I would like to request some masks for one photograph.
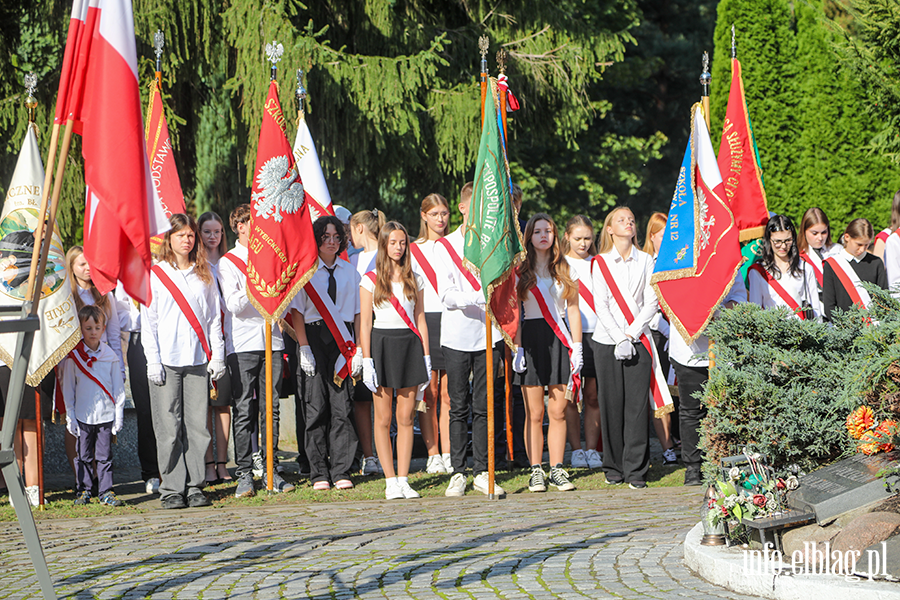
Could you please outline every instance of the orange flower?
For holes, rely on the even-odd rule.
[[[891,438],[897,433],[897,424],[894,420],[886,419],[879,424],[876,430],[882,442],[879,447],[880,450],[884,452],[890,452],[895,448],[891,442]]]
[[[861,443],[858,448],[859,451],[867,455],[872,455],[880,451],[880,436],[874,431],[865,431],[860,439]]]
[[[864,434],[874,426],[875,418],[873,411],[867,406],[860,406],[847,417],[846,425],[849,433],[854,439],[860,439]]]

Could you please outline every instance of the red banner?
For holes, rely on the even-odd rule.
[[[286,137],[285,126],[286,121],[279,102],[277,82],[272,81],[270,85],[267,99],[264,107],[251,200],[252,209],[247,272],[249,300],[267,320],[280,318],[291,300],[313,274],[317,265],[318,251],[309,216],[309,207],[301,179],[295,167],[292,149]]]
[[[769,218],[766,197],[759,161],[745,98],[740,64],[737,59],[732,59],[732,80],[717,162],[724,184],[726,197],[730,204],[740,234],[739,239],[743,241],[762,237],[765,226]]]
[[[173,152],[163,105],[157,81],[155,79],[152,84],[146,118],[145,129],[145,139],[150,166],[151,175],[156,193],[167,218],[173,214],[185,212],[185,202],[179,178],[174,161]]]

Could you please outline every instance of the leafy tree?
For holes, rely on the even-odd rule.
[[[838,231],[852,218],[867,217],[878,229],[888,222],[890,210],[890,200],[900,183],[900,175],[887,160],[864,149],[876,130],[861,108],[865,103],[865,93],[852,73],[835,67],[835,23],[826,18],[822,0],[789,3],[785,0],[723,0],[719,5],[715,36],[716,50],[713,63],[712,108],[713,132],[719,130],[724,115],[730,83],[731,24],[735,25],[747,101],[759,150],[770,210],[789,215],[797,221],[810,206],[819,206],[831,217],[833,230]]]

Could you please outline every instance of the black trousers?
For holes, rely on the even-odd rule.
[[[305,450],[310,467],[310,481],[314,483],[321,481],[348,479],[358,447],[358,440],[352,421],[351,379],[346,377],[338,387],[334,381],[334,365],[340,354],[338,346],[324,321],[306,324],[306,336],[316,363],[316,375],[306,377],[306,391],[303,404],[305,427]],[[352,324],[347,328],[352,332]]]
[[[157,449],[152,420],[146,358],[142,344],[140,332],[130,332],[127,350],[127,359],[131,392],[136,412],[138,441],[137,448],[143,481],[160,477],[157,458]]]
[[[651,355],[641,343],[635,344],[636,356],[626,361],[615,359],[615,346],[597,343],[591,340],[598,384],[598,400],[600,411],[601,433],[603,441],[603,468],[610,481],[645,482],[649,466],[649,435],[648,431],[650,379],[652,375]]]
[[[487,470],[487,385],[485,351],[466,352],[442,347],[444,355],[448,381],[448,393],[450,397],[450,432],[451,462],[454,473],[466,473],[466,454],[468,439],[468,419],[470,408],[472,412],[473,469],[475,476]],[[503,342],[499,342],[493,346],[493,371],[495,376],[502,373]],[[495,428],[497,414],[502,415],[503,406],[497,404],[498,388],[502,399],[502,378],[501,386],[495,385],[494,403],[495,409]],[[472,375],[472,394],[470,403],[469,396],[469,374]]]
[[[668,340],[663,334],[655,330],[651,330],[652,340],[659,357],[661,368],[664,378],[668,379],[670,366],[670,361],[668,356],[668,352],[665,347]],[[679,418],[679,408],[680,404],[679,399],[676,395],[673,399],[673,404],[674,408],[671,420],[670,429],[671,434],[674,439],[680,439]]]
[[[706,408],[700,400],[692,396],[699,391],[708,378],[708,367],[693,367],[682,365],[676,361],[671,361],[677,378],[680,400],[680,431],[682,443],[682,460],[686,467],[694,467],[699,468],[702,462],[702,454],[698,448],[700,423],[707,413]]]
[[[261,438],[259,443],[260,451],[265,458],[266,450],[266,394],[265,351],[260,351],[230,353],[226,359],[231,378],[232,390],[232,420],[234,449],[238,475],[252,471],[252,456],[251,441],[255,431],[254,421],[259,423],[259,431]],[[283,362],[277,352],[273,352],[272,370],[273,388],[273,449],[278,447],[279,426],[280,392]]]

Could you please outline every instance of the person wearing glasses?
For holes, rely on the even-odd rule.
[[[765,308],[785,306],[799,319],[821,318],[822,310],[819,298],[817,281],[811,265],[801,260],[797,240],[797,232],[790,218],[784,215],[774,215],[769,220],[766,226],[762,243],[760,260],[753,264],[748,272],[749,288],[749,301]]]

